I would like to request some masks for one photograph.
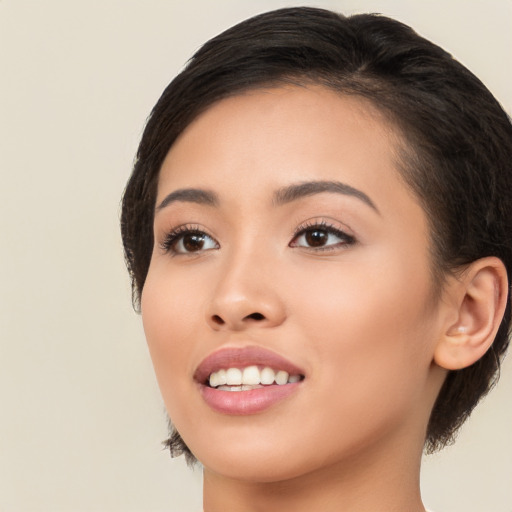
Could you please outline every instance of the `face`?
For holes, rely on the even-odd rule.
[[[398,174],[394,152],[399,140],[376,110],[362,100],[313,86],[269,89],[251,92],[218,102],[188,126],[167,155],[160,173],[154,225],[155,245],[142,297],[142,316],[148,344],[167,411],[187,445],[209,471],[229,477],[266,481],[287,479],[359,458],[375,457],[408,444],[421,450],[428,415],[440,383],[433,374],[432,355],[441,318],[440,307],[434,300],[425,214]]]

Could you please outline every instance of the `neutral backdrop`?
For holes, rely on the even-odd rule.
[[[172,460],[160,447],[166,433],[165,415],[147,352],[139,317],[131,310],[129,283],[124,267],[118,225],[119,203],[145,119],[162,90],[201,43],[234,23],[259,12],[298,3],[284,0],[32,0],[0,0],[0,404],[0,510],[5,512],[152,511],[198,512],[201,508],[201,471],[189,472],[182,460]],[[422,478],[425,503],[438,512],[512,512],[512,355],[505,365],[500,384],[480,406],[454,446],[425,461]],[[346,12],[382,12],[412,25],[417,31],[445,47],[482,79],[511,114],[512,108],[512,0],[374,0],[311,1],[307,4]]]

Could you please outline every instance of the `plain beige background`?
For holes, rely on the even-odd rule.
[[[145,119],[164,87],[201,43],[234,23],[256,13],[298,3],[282,0],[0,0],[0,231],[1,235],[0,300],[0,510],[6,512],[41,511],[153,511],[198,512],[201,508],[201,473],[188,471],[182,460],[171,460],[159,445],[166,435],[165,416],[146,349],[139,318],[131,309],[128,279],[124,269],[118,225],[119,203]],[[504,366],[502,381],[464,428],[457,445],[425,462],[422,479],[426,504],[438,512],[512,512],[512,355]],[[406,22],[453,53],[486,83],[510,114],[512,110],[512,0],[340,0],[307,2],[347,13],[368,11],[385,13]]]

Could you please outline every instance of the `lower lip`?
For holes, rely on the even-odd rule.
[[[224,414],[239,415],[249,415],[264,411],[279,402],[287,398],[299,389],[301,382],[282,385],[272,385],[246,391],[223,391],[204,385],[200,386],[202,397],[213,410]]]

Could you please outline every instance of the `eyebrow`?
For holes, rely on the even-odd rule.
[[[306,197],[324,192],[328,192],[351,196],[360,200],[369,206],[378,213],[380,213],[373,201],[363,192],[351,186],[341,182],[335,181],[311,181],[290,185],[279,189],[274,193],[273,202],[274,206],[280,206],[297,200]],[[220,203],[218,196],[215,192],[207,190],[195,188],[186,188],[184,189],[179,189],[168,194],[156,208],[157,212],[175,202],[188,202],[215,207]]]
[[[378,213],[380,213],[378,209],[370,197],[360,190],[341,182],[335,181],[310,181],[296,184],[284,187],[276,191],[273,201],[275,205],[282,205],[309,196],[325,192],[330,192],[354,197],[360,200]]]
[[[219,202],[218,196],[214,192],[202,189],[192,188],[188,188],[184,189],[179,189],[168,194],[156,208],[156,212],[157,212],[168,206],[172,203],[181,201],[182,202],[189,202],[211,206],[218,206]]]

